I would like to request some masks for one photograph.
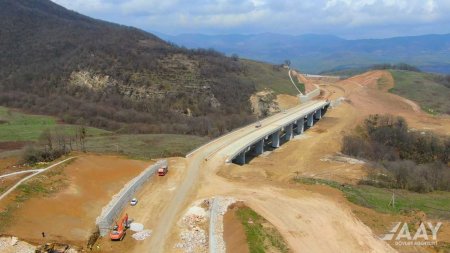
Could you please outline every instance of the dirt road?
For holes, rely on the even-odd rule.
[[[204,167],[204,163],[211,159],[213,155],[216,161],[224,162],[224,154],[218,156],[216,153],[226,147],[245,136],[256,131],[263,131],[267,128],[270,128],[272,124],[277,122],[293,114],[297,114],[299,110],[310,106],[318,102],[313,101],[303,105],[292,108],[283,113],[277,114],[271,117],[261,120],[262,127],[256,128],[252,125],[244,127],[211,142],[201,147],[187,157],[187,169],[188,173],[179,186],[175,195],[170,201],[167,207],[160,217],[159,223],[154,230],[156,231],[149,242],[148,248],[152,248],[152,252],[166,252],[163,247],[167,247],[166,241],[174,223],[179,217],[181,208],[186,206],[188,204],[186,201],[187,197],[195,193],[193,187],[197,184],[199,179],[205,172],[200,173],[200,169]]]
[[[280,184],[280,188],[264,187],[254,185],[250,182],[240,183],[235,183],[215,174],[222,168],[227,169],[237,165],[225,165],[224,162],[226,157],[225,153],[217,151],[223,150],[250,133],[256,131],[254,126],[249,126],[240,129],[199,148],[186,159],[186,168],[181,181],[174,194],[169,193],[169,198],[162,211],[158,215],[158,219],[151,228],[154,232],[149,240],[137,244],[134,248],[134,252],[144,252],[150,250],[154,252],[178,252],[173,246],[178,239],[178,229],[175,225],[182,213],[193,200],[223,194],[243,199],[258,211],[262,211],[268,220],[276,225],[280,230],[294,250],[300,249],[298,241],[302,236],[300,229],[305,221],[290,220],[292,215],[288,215],[289,210],[302,207],[306,203],[293,197],[286,197],[285,186]],[[341,207],[342,211],[331,218],[326,222],[338,222],[344,212],[350,223],[344,226],[340,224],[337,228],[330,228],[330,238],[340,233],[335,229],[345,230],[346,236],[340,236],[346,239],[342,244],[347,244],[348,252],[359,252],[363,249],[369,248],[377,252],[389,252],[390,247],[374,237],[370,230],[354,218],[349,210]],[[271,122],[275,123],[287,115],[279,114],[262,121],[262,126],[269,126]],[[273,215],[285,206],[286,218],[278,222]],[[305,212],[315,213],[314,208],[324,208],[318,204],[324,202],[320,199],[315,201],[309,211],[305,209]],[[335,241],[331,240],[317,245],[327,245],[324,249],[335,248]],[[286,205],[280,205],[279,201],[286,203],[297,203],[290,206]],[[354,241],[354,237],[359,238],[356,245],[346,241]],[[258,199],[253,199],[256,190],[258,194]],[[144,202],[155,197],[144,197]],[[282,228],[291,223],[291,229]],[[289,116],[296,108],[286,112]],[[296,192],[296,197],[303,194]],[[335,205],[330,209],[340,208]],[[323,220],[319,215],[314,217]],[[292,228],[295,224],[297,229]]]

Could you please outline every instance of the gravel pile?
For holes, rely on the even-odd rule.
[[[143,230],[139,232],[133,234],[132,237],[136,240],[145,240],[146,238],[151,236],[152,232],[151,230]]]
[[[229,197],[217,197],[212,200],[211,216],[210,231],[210,241],[211,243],[210,248],[210,252],[219,253],[226,253],[226,245],[224,241],[223,234],[224,230],[223,223],[223,217],[227,211],[230,205],[236,202],[236,199]]]
[[[35,251],[35,247],[25,242],[21,241],[20,241],[15,237],[0,237],[0,252],[7,253],[34,253]]]
[[[131,222],[129,229],[130,227],[130,230],[135,232],[139,232],[144,230],[144,225],[140,223],[133,222],[132,224]]]

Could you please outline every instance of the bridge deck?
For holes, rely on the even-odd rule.
[[[264,123],[270,121],[270,117],[262,122],[262,126],[256,129],[250,133],[235,141],[220,151],[219,154],[226,157],[226,162],[229,162],[246,149],[260,140],[280,130],[284,127],[288,125],[292,124],[297,120],[302,118],[328,105],[329,103],[325,101],[312,101],[312,102],[292,108],[288,111],[275,115],[274,116],[275,122],[270,122],[266,124]]]

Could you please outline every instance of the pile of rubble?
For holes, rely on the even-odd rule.
[[[183,250],[184,252],[189,253],[199,252],[203,253],[204,252],[208,252],[208,247],[206,234],[205,230],[198,228],[197,228],[193,230],[186,230],[182,231],[180,236],[181,238],[181,242],[176,244],[175,247]]]
[[[195,202],[197,203],[189,209],[182,218],[180,224],[182,231],[180,235],[181,241],[174,246],[179,249],[186,253],[201,252],[208,252],[207,234],[204,228],[207,223],[209,215],[207,211],[209,208],[209,201],[207,200]]]
[[[152,231],[147,229],[145,230],[144,230],[137,232],[132,235],[132,239],[133,238],[136,240],[145,240],[146,238],[151,236]]]
[[[34,253],[35,251],[35,247],[25,242],[21,241],[16,237],[0,237],[0,252],[11,253]]]

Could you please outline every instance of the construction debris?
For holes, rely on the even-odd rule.
[[[208,252],[207,234],[204,228],[207,227],[208,213],[209,201],[202,200],[196,202],[185,214],[182,218],[179,224],[182,229],[180,236],[181,241],[175,245],[175,248],[181,249],[184,253],[203,252]]]
[[[139,232],[133,234],[132,237],[136,240],[145,240],[146,238],[151,236],[152,232],[153,231],[146,229],[148,230],[143,230]]]
[[[220,252],[226,253],[224,238],[223,240],[223,215],[227,212],[228,206],[237,201],[233,198],[221,197],[215,197],[215,198],[196,201],[193,206],[189,208],[179,222],[179,226],[181,227],[180,240],[174,247],[180,249],[185,253],[202,252],[208,252],[208,249],[212,247],[214,248],[213,252],[222,253]],[[214,239],[209,241],[213,241],[213,245],[209,245],[208,241],[208,228],[210,228],[214,231],[209,231],[209,235]]]

